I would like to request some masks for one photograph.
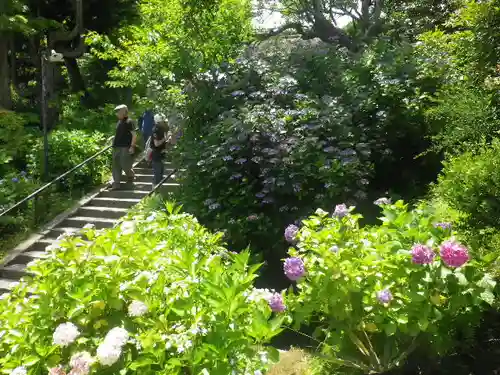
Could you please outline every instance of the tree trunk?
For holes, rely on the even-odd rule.
[[[12,100],[10,84],[10,74],[8,53],[9,49],[9,40],[6,34],[0,34],[0,108],[8,109],[12,109]]]
[[[85,92],[86,88],[85,83],[81,74],[76,58],[65,58],[65,64],[68,72],[69,78],[70,76],[71,91],[75,93],[81,92]]]

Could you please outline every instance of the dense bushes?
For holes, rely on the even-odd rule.
[[[182,159],[179,164],[187,168],[186,177],[183,181],[183,194],[181,198],[187,209],[197,213],[210,226],[227,230],[230,238],[240,249],[249,243],[262,250],[270,250],[279,235],[280,228],[292,218],[309,214],[312,205],[331,204],[337,200],[351,197],[358,201],[364,199],[371,171],[369,159],[372,147],[366,141],[362,128],[351,127],[349,111],[328,98],[321,99],[301,94],[294,78],[262,76],[259,83],[255,82],[256,87],[233,91],[229,97],[218,91],[212,98],[212,106],[219,106],[219,117],[211,123],[209,128],[187,128],[179,147]]]
[[[500,146],[499,140],[494,140],[490,146],[484,144],[480,149],[467,151],[460,155],[450,158],[445,162],[443,172],[434,188],[434,193],[452,207],[465,214],[465,219],[468,225],[477,229],[488,227],[500,228]]]
[[[104,148],[107,137],[104,133],[96,132],[90,133],[80,130],[55,130],[49,134],[49,177],[52,179],[65,172],[82,162]],[[86,166],[73,174],[69,178],[73,186],[91,186],[102,181],[103,177],[109,170],[109,153],[103,153]],[[35,144],[30,155],[30,168],[36,176],[43,176],[43,140],[39,139]]]
[[[39,261],[29,269],[35,274],[29,285],[21,284],[12,294],[0,301],[0,366],[4,371],[25,370],[31,375],[46,374],[49,369],[58,374],[69,372],[111,374],[126,372],[130,374],[229,374],[233,371],[243,374],[256,374],[266,369],[278,352],[262,345],[281,330],[282,314],[274,315],[262,293],[252,287],[258,267],[248,264],[249,255],[246,251],[238,255],[225,250],[220,243],[220,235],[209,234],[193,217],[170,210],[138,215],[97,237],[94,228],[84,229],[85,236],[94,243],[85,244],[79,238],[68,238],[50,251],[48,259]]]
[[[429,208],[421,207],[411,211],[400,201],[393,204],[384,198],[375,202],[383,208],[382,224],[360,228],[358,223],[361,216],[354,213],[344,205],[338,205],[332,217],[320,208],[316,214],[303,222],[303,227],[298,231],[287,228],[285,235],[294,246],[289,249],[290,258],[285,259],[284,271],[290,280],[297,281],[297,293],[290,292],[287,303],[295,319],[296,328],[313,323],[317,326],[315,338],[319,344],[318,349],[328,358],[329,368],[349,368],[348,373],[361,373],[384,372],[405,362],[407,355],[417,348],[424,349],[430,357],[436,354],[442,354],[456,345],[456,332],[472,332],[481,319],[481,311],[496,300],[493,291],[496,283],[488,271],[492,257],[482,258],[474,250],[458,242],[450,223],[442,222]]]

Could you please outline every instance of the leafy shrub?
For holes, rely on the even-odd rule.
[[[20,173],[9,173],[0,180],[0,212],[4,211],[30,194],[41,185],[33,179],[24,171]],[[0,238],[4,238],[5,235],[16,232],[19,228],[26,220],[33,219],[33,216],[27,217],[23,214],[23,210],[26,210],[31,203],[27,203],[27,205],[13,212],[7,216],[2,216],[0,219]]]
[[[58,176],[92,156],[105,147],[106,135],[99,132],[95,132],[90,134],[80,130],[56,130],[50,133],[49,142],[49,176],[52,179]],[[110,159],[110,153],[103,153],[92,161],[71,175],[65,183],[70,186],[92,186],[101,183],[105,175],[109,173]],[[43,140],[39,139],[35,145],[30,156],[30,168],[37,177],[43,176],[43,163],[44,157]]]
[[[297,280],[297,293],[290,292],[287,301],[297,324],[316,324],[316,337],[321,351],[334,366],[351,368],[354,373],[382,372],[401,364],[407,355],[418,346],[428,347],[431,354],[442,353],[453,345],[454,334],[457,330],[470,329],[480,320],[482,308],[495,302],[495,282],[488,272],[488,265],[494,257],[479,258],[473,250],[458,242],[448,223],[440,223],[430,209],[418,208],[411,211],[401,200],[392,205],[385,198],[376,202],[383,207],[382,225],[359,227],[360,216],[341,204],[337,207],[332,217],[322,210],[304,221],[302,229],[286,228],[289,240],[296,243],[290,250],[284,266],[285,274],[292,280]]]
[[[69,370],[103,374],[215,374],[226,375],[232,372],[248,374],[264,371],[277,354],[275,349],[263,347],[264,343],[279,332],[285,314],[273,314],[262,293],[252,287],[259,266],[249,265],[249,253],[233,254],[220,245],[221,236],[210,234],[192,217],[169,208],[168,212],[160,211],[138,215],[97,237],[94,229],[87,227],[84,232],[90,243],[76,237],[69,237],[50,250],[48,259],[38,261],[29,268],[34,275],[28,286],[22,282],[14,291],[0,302],[0,367],[7,372],[22,366],[32,375],[46,374],[48,369],[61,366],[60,374]]]
[[[0,110],[0,172],[3,176],[7,171],[6,164],[10,163],[15,157],[19,155],[19,150],[24,148],[24,147],[29,140],[26,134],[24,134],[24,127],[25,121],[23,117],[13,112],[4,110]]]
[[[465,214],[464,220],[468,226],[478,229],[489,227],[500,228],[500,159],[499,155],[500,149],[500,144],[499,140],[494,140],[491,145],[484,145],[477,150],[473,149],[457,156],[451,157],[445,162],[443,171],[433,189],[433,193],[453,208]]]
[[[235,90],[226,95],[223,89],[215,89],[210,96],[211,103],[208,109],[213,117],[209,126],[201,127],[201,120],[191,121],[178,145],[180,156],[179,165],[187,167],[180,199],[188,210],[195,213],[206,223],[214,228],[226,230],[232,243],[241,248],[250,242],[255,249],[262,251],[271,251],[274,243],[279,242],[281,228],[292,218],[309,214],[315,204],[332,204],[339,199],[351,198],[359,202],[365,199],[371,171],[370,155],[371,147],[365,136],[363,127],[352,127],[350,111],[330,97],[320,98],[299,92],[296,80],[291,77],[277,77],[264,72],[242,90]],[[198,92],[194,93],[190,103],[192,112],[199,114],[198,109],[207,104],[204,100],[209,97],[208,92],[217,86],[226,87],[229,81],[239,79],[238,65],[227,68],[234,77],[199,83]]]

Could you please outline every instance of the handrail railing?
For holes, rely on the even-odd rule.
[[[18,202],[13,205],[6,210],[0,213],[0,218],[4,216],[28,202],[32,199],[36,198],[42,193],[57,182],[63,179],[74,172],[80,169],[110,149],[113,145],[109,144],[102,149],[98,152],[77,165],[57,177]],[[107,143],[114,138],[112,136],[106,140],[106,144]]]

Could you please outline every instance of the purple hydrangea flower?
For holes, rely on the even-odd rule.
[[[334,216],[340,218],[345,217],[349,212],[349,210],[346,204],[338,204],[340,205],[336,205],[333,215]]]
[[[285,274],[290,280],[295,281],[301,278],[305,273],[305,267],[303,262],[302,259],[296,257],[293,257],[285,259],[284,266],[284,270]]]
[[[286,310],[286,307],[284,303],[283,298],[279,293],[274,293],[269,297],[268,302],[268,303],[270,307],[273,312],[282,312]]]
[[[284,234],[286,241],[291,243],[295,241],[296,236],[299,230],[299,229],[296,225],[290,224],[285,230]]]
[[[430,264],[434,260],[435,254],[433,250],[429,247],[421,244],[415,244],[412,249],[411,251],[412,257],[412,262],[419,265]]]
[[[385,197],[382,197],[374,201],[374,204],[380,206],[386,205],[390,205],[391,204],[391,200],[390,199]]]
[[[227,156],[224,156],[221,158],[225,161],[230,161],[234,159],[230,156],[228,154]]]
[[[230,147],[230,151],[237,151],[241,149],[241,147],[237,145],[233,145]]]
[[[247,159],[243,158],[239,158],[241,159],[238,159],[235,161],[236,163],[241,165],[247,162]]]
[[[460,267],[466,263],[470,259],[468,249],[464,246],[454,241],[447,241],[442,244],[440,248],[440,252],[441,258],[446,265],[450,267]]]
[[[261,198],[265,197],[265,193],[261,192],[260,192],[255,195],[257,198]]]
[[[230,180],[237,180],[242,178],[242,175],[238,173],[236,174],[232,174],[234,175],[230,176]]]
[[[210,205],[209,208],[210,210],[214,210],[220,208],[220,204],[218,203],[214,203]]]
[[[23,177],[27,176],[27,172],[26,171],[22,171],[21,170],[20,175]]]
[[[440,228],[444,230],[446,230],[451,229],[452,225],[451,223],[445,222],[440,222],[442,223],[438,223],[434,224],[435,229],[436,228]]]
[[[12,180],[13,183],[18,183],[19,181],[19,179],[17,177],[13,177]]]
[[[377,295],[377,299],[378,299],[380,303],[387,304],[393,299],[392,293],[387,289],[385,289],[383,290],[378,292]]]

